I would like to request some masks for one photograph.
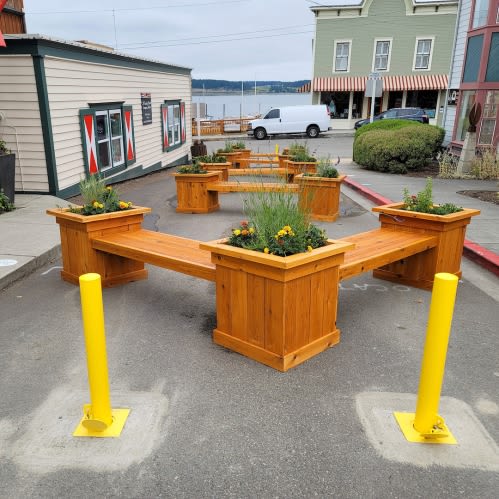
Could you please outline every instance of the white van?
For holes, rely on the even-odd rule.
[[[253,120],[249,122],[248,136],[253,136],[260,141],[270,135],[281,134],[293,134],[306,133],[308,137],[315,138],[319,136],[320,132],[324,132],[330,129],[330,117],[327,105],[304,105],[302,106],[294,106],[275,108],[270,110],[263,119]]]

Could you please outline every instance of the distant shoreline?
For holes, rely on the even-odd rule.
[[[192,89],[192,96],[212,96],[235,95],[241,95],[241,92],[235,91],[214,91],[216,90],[205,91],[198,89]],[[257,92],[257,95],[273,95],[294,94],[298,94],[298,92],[291,92]],[[256,95],[251,91],[246,91],[243,95]]]

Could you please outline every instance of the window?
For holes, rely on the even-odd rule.
[[[497,118],[497,112],[499,108],[499,91],[492,90],[487,92],[483,110],[483,116],[480,129],[479,143],[488,145],[492,144]]]
[[[469,126],[469,113],[475,101],[475,91],[462,91],[460,94],[460,105],[455,139],[459,141],[464,141],[467,130]]]
[[[489,7],[489,0],[475,0],[474,12],[473,16],[472,29],[477,28],[483,26],[487,24],[488,11]]]
[[[375,51],[373,71],[389,71],[390,50],[391,40],[375,40]]]
[[[426,38],[424,39],[416,39],[416,47],[414,65],[414,69],[417,70],[430,69],[431,64],[432,44],[433,40],[430,38]]]
[[[485,81],[490,82],[499,82],[499,32],[492,33],[490,48],[488,59],[487,68],[485,77]]]
[[[483,35],[477,35],[479,36],[470,37],[468,41],[465,64],[464,63],[463,82],[474,82],[478,80],[478,76],[480,65],[481,56],[483,45]]]
[[[280,110],[278,109],[271,109],[264,118],[265,119],[276,119],[280,117]]]
[[[163,144],[163,151],[167,152],[180,146],[186,141],[185,116],[185,103],[180,101],[167,101],[161,105]]]
[[[116,169],[120,170],[135,162],[135,149],[133,125],[133,112],[131,106],[125,106],[120,103],[105,105],[91,105],[89,109],[80,110],[80,116],[85,166],[88,174],[101,173],[105,176],[107,171],[115,173]]]
[[[100,168],[102,170],[124,164],[123,145],[122,118],[120,109],[109,110],[96,112],[96,127],[97,149]]]
[[[335,56],[333,72],[348,72],[349,70],[350,41],[339,41],[335,43]]]

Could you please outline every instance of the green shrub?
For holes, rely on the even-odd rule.
[[[226,157],[224,156],[219,155],[215,153],[211,155],[200,156],[193,158],[193,162],[196,163],[223,163],[227,162]]]
[[[384,129],[377,127],[360,134],[355,138],[353,146],[353,160],[366,169],[392,173],[405,173],[409,170],[416,170],[424,167],[439,152],[444,136],[444,130],[438,127],[416,123],[406,122],[411,124]],[[386,122],[396,121],[403,122],[403,120],[386,120]],[[373,125],[365,125],[366,128]]]
[[[379,120],[369,124],[364,125],[355,131],[355,138],[367,132],[375,130],[396,130],[404,128],[410,126],[425,126],[425,125],[416,121],[407,120],[391,119],[386,119],[382,120]]]
[[[0,188],[0,213],[4,212],[8,212],[14,210],[15,208],[13,204],[10,201],[9,197],[5,195],[3,190],[4,189]]]

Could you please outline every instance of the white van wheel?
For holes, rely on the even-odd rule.
[[[258,128],[254,131],[254,135],[257,140],[262,140],[266,138],[267,134],[265,129],[263,128]]]
[[[318,127],[314,125],[312,125],[308,127],[306,132],[308,137],[311,138],[317,138],[319,135],[320,131]]]

